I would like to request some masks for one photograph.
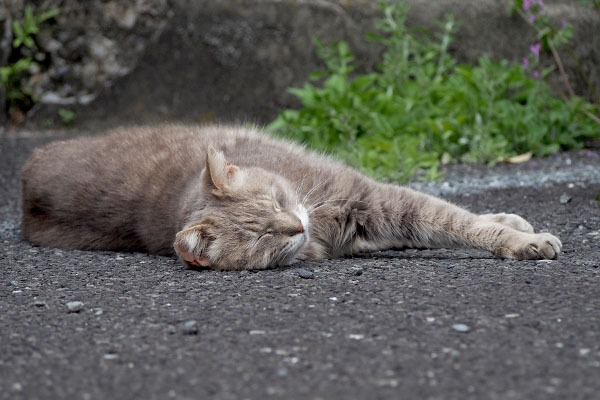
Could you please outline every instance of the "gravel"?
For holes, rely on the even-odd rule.
[[[296,271],[301,278],[306,279],[312,279],[314,278],[314,274],[313,272],[303,268],[300,268],[296,270]]]
[[[470,331],[471,329],[468,325],[460,323],[456,323],[452,325],[452,329],[453,329],[458,332],[463,332],[465,333]]]
[[[183,325],[183,333],[187,335],[195,335],[199,332],[198,331],[197,321],[193,320],[188,320],[190,321],[186,321]]]
[[[414,189],[422,191],[438,196],[470,195],[484,193],[490,190],[547,186],[565,183],[584,185],[600,184],[600,169],[597,164],[600,156],[596,151],[583,150],[578,152],[558,154],[548,158],[538,158],[522,164],[498,164],[491,169],[483,165],[450,165],[446,167],[445,182],[415,182],[408,185]]]
[[[79,313],[84,307],[84,303],[83,303],[80,301],[71,301],[66,303],[66,307],[67,307],[69,313]]]
[[[566,194],[562,194],[559,199],[560,204],[566,204],[570,202],[571,201],[571,197],[570,196]]]

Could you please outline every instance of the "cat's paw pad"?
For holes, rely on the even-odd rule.
[[[524,260],[531,259],[535,260],[544,259],[556,259],[560,253],[562,248],[562,242],[556,237],[548,233],[540,233],[536,234],[526,234],[518,239],[514,245],[502,248],[499,253],[500,256],[506,258],[511,258],[519,260]]]
[[[523,232],[530,233],[534,233],[534,230],[531,224],[530,224],[523,218],[518,215],[514,214],[498,213],[500,214],[486,214],[481,216],[490,221],[502,224],[518,231]]]

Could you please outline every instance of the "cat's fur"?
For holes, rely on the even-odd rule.
[[[561,241],[549,233],[534,233],[530,224],[520,217],[510,214],[478,215],[436,198],[397,185],[379,183],[328,157],[307,150],[301,146],[241,127],[164,125],[152,127],[127,128],[102,137],[85,137],[52,143],[34,151],[22,173],[23,235],[37,245],[73,249],[143,251],[165,255],[178,254],[185,263],[221,269],[257,269],[290,264],[297,260],[336,257],[372,250],[406,247],[430,248],[467,246],[488,250],[498,257],[520,259],[554,259],[561,251]]]

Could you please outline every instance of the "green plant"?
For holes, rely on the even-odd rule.
[[[27,79],[32,75],[33,71],[40,71],[41,65],[33,60],[42,52],[36,47],[35,37],[39,32],[40,25],[46,21],[54,17],[60,13],[60,9],[53,9],[45,12],[37,13],[33,11],[32,6],[25,6],[23,21],[14,20],[12,26],[12,31],[13,39],[12,44],[13,50],[10,55],[8,65],[0,67],[0,85],[6,90],[6,103],[4,107],[9,114],[15,112],[23,112],[28,110],[34,105],[37,100],[33,93],[32,87],[27,83]]]
[[[74,120],[76,116],[75,112],[71,110],[62,108],[58,109],[58,114],[62,121],[64,125],[70,125]]]
[[[13,47],[17,48],[23,45],[31,50],[35,43],[34,38],[37,33],[39,33],[39,27],[43,22],[56,16],[60,13],[60,9],[54,9],[41,13],[34,13],[32,7],[28,5],[25,8],[23,21],[14,20],[12,25],[14,38],[13,41]]]
[[[6,89],[6,102],[10,105],[22,104],[25,107],[32,105],[33,100],[33,96],[29,89],[21,85],[21,80],[30,67],[37,65],[30,57],[20,59],[16,62],[0,68],[0,85]]]
[[[437,34],[433,35],[420,28],[408,29],[404,23],[408,7],[405,2],[381,3],[383,17],[376,25],[380,33],[368,37],[384,45],[383,59],[376,72],[353,76],[354,58],[345,42],[340,42],[327,46],[316,39],[317,52],[327,68],[311,75],[311,80],[322,84],[305,83],[304,87],[289,90],[303,103],[300,110],[285,110],[267,127],[275,133],[302,141],[314,148],[334,153],[344,161],[375,177],[390,180],[405,181],[418,175],[424,179],[440,178],[439,164],[449,162],[483,162],[492,163],[500,157],[508,157],[530,151],[538,155],[544,155],[563,149],[582,147],[584,138],[600,136],[600,126],[587,116],[598,114],[598,108],[577,97],[566,101],[554,97],[545,81],[531,78],[520,65],[509,65],[508,61],[496,62],[482,56],[475,66],[458,65],[448,51],[457,24],[451,15],[441,23]]]
[[[560,50],[566,50],[577,67],[579,73],[586,84],[589,95],[596,103],[600,105],[600,98],[594,86],[570,43],[573,38],[573,28],[566,20],[562,20],[560,26],[555,26],[551,21],[543,0],[508,0],[511,13],[518,15],[535,30],[538,42],[531,46],[532,51],[524,60],[524,66],[532,71],[534,76],[540,75],[537,69],[541,49],[548,51],[552,56],[561,78],[562,84],[566,90],[569,97],[575,97],[576,93],[569,81],[564,65]],[[582,0],[581,4],[600,13],[600,0]],[[567,97],[559,87],[554,87],[563,98]]]

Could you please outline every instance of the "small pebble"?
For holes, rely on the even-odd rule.
[[[562,194],[559,200],[561,204],[566,204],[570,202],[571,201],[571,197],[566,194]]]
[[[67,308],[69,313],[76,313],[80,312],[83,308],[84,304],[82,302],[78,301],[71,301],[65,304]]]
[[[170,334],[174,334],[176,333],[176,329],[175,326],[171,325],[168,325],[167,328],[167,333]]]
[[[586,356],[590,353],[590,349],[586,348],[583,348],[579,349],[579,354],[582,356]]]
[[[46,302],[45,301],[37,300],[33,304],[37,307],[42,307],[46,306]]]
[[[296,271],[300,277],[304,279],[313,279],[314,277],[314,273],[311,271],[307,270],[303,268],[300,268]]]
[[[461,323],[457,323],[452,325],[452,329],[453,329],[458,332],[469,332],[471,328],[470,327],[466,325]]]
[[[187,335],[194,335],[198,333],[198,330],[197,323],[194,319],[189,321],[185,322],[183,326],[183,333]]]
[[[350,273],[351,275],[356,276],[361,276],[363,274],[363,270],[360,268],[353,268]]]
[[[288,375],[288,371],[286,369],[282,368],[279,368],[277,372],[278,376],[283,377],[287,376]]]

